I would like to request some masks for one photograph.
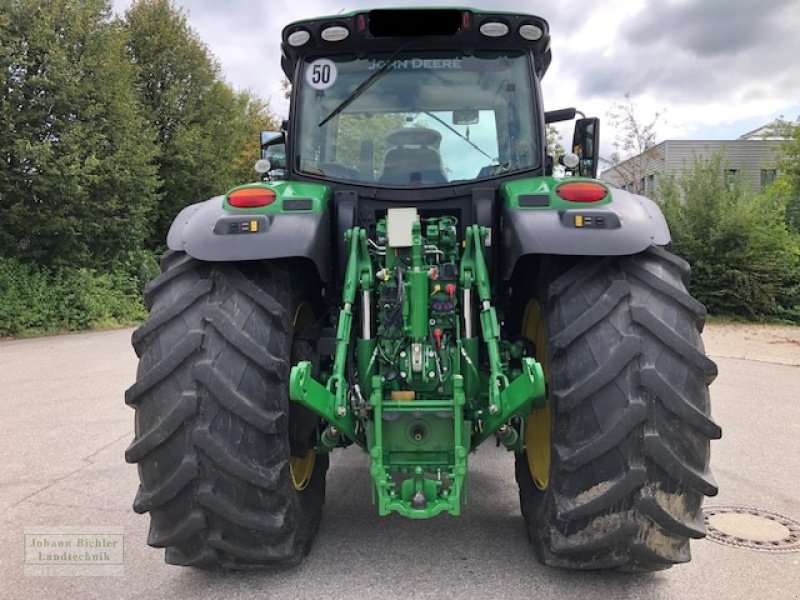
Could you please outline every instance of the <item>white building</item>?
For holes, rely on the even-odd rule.
[[[645,195],[652,195],[660,175],[667,174],[679,175],[685,168],[690,167],[697,158],[707,159],[714,154],[722,152],[731,176],[739,176],[752,190],[759,190],[773,181],[777,175],[777,161],[784,138],[776,131],[774,122],[746,134],[735,140],[667,140],[636,156],[628,159],[603,171],[599,177],[614,186]]]

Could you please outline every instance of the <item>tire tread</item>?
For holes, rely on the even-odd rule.
[[[132,342],[140,359],[136,382],[126,391],[125,402],[136,410],[136,434],[125,455],[127,461],[137,463],[141,482],[133,505],[137,513],[151,512],[149,545],[164,548],[167,563],[205,568],[251,568],[296,564],[308,550],[320,520],[327,460],[319,461],[310,485],[301,494],[295,491],[289,476],[289,409],[287,388],[293,331],[287,316],[297,294],[289,269],[278,264],[259,270],[251,264],[205,263],[169,250],[162,258],[162,273],[146,286],[146,301],[151,317],[134,333]]]
[[[655,571],[690,560],[689,540],[704,537],[705,529],[701,508],[703,497],[716,495],[718,489],[708,468],[710,440],[721,437],[721,429],[710,417],[708,386],[717,375],[717,367],[705,354],[700,336],[706,315],[705,308],[686,291],[691,271],[687,262],[662,248],[654,247],[634,257],[586,258],[550,280],[545,287],[550,399],[554,411],[550,486],[542,492],[533,483],[524,453],[517,457],[516,472],[523,515],[538,558],[547,565],[579,569],[618,569],[624,571]]]

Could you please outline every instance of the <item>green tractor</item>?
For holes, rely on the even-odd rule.
[[[137,463],[141,483],[133,509],[151,516],[148,544],[165,548],[168,564],[234,568],[297,563],[308,553],[321,518],[330,453],[353,444],[369,455],[373,502],[378,513],[423,520],[464,510],[470,453],[487,440],[513,451],[524,526],[539,560],[549,565],[581,569],[657,570],[690,560],[689,540],[705,535],[701,503],[718,490],[709,472],[709,445],[721,432],[710,416],[708,386],[717,373],[700,340],[705,308],[688,294],[689,265],[670,252],[670,232],[655,203],[597,180],[598,119],[579,118],[570,152],[556,160],[546,155],[545,124],[576,118],[576,109],[545,111],[539,85],[551,60],[549,25],[538,16],[439,8],[364,11],[292,23],[283,30],[282,67],[292,86],[290,118],[279,132],[262,134],[261,180],[184,209],[171,225],[161,273],[145,290],[150,317],[132,336],[140,367],[125,400],[136,409],[135,436],[125,459]]]

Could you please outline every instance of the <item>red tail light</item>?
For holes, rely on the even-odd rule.
[[[250,208],[267,206],[273,203],[276,198],[275,192],[271,190],[263,188],[246,188],[232,191],[227,198],[229,204],[234,207],[241,208]]]
[[[557,195],[567,201],[588,203],[597,202],[604,199],[608,195],[608,190],[602,184],[591,182],[571,182],[560,185],[556,190]]]

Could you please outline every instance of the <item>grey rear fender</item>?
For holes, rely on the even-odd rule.
[[[199,260],[215,262],[242,261],[288,258],[302,258],[310,260],[314,265],[321,280],[325,282],[330,281],[330,219],[328,210],[285,212],[274,214],[249,213],[227,211],[223,209],[224,196],[218,196],[206,201],[191,205],[183,209],[174,220],[167,237],[167,245],[171,250],[182,251]]]
[[[506,259],[501,266],[503,279],[510,279],[520,258],[529,255],[566,255],[611,256],[632,255],[643,251],[652,245],[667,245],[671,239],[669,228],[660,208],[650,199],[618,189],[612,189],[612,202],[595,206],[590,204],[566,208],[543,210],[518,209],[506,206],[503,210],[502,233]]]

